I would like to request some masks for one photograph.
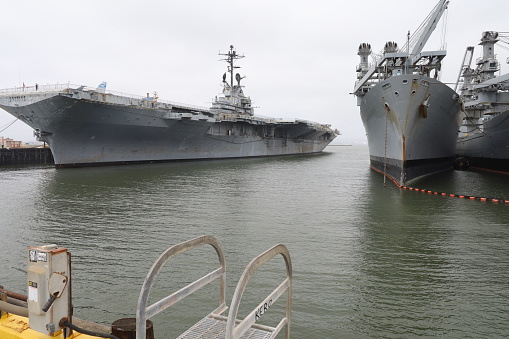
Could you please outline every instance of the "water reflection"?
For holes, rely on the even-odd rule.
[[[40,235],[61,239],[75,252],[75,279],[80,285],[79,292],[75,293],[75,306],[84,318],[93,319],[99,314],[112,321],[120,317],[132,315],[141,284],[151,262],[168,246],[203,234],[213,234],[224,242],[226,254],[235,259],[227,262],[232,272],[229,291],[233,292],[237,280],[245,264],[258,253],[279,241],[295,249],[301,246],[303,254],[310,250],[308,239],[315,241],[317,246],[323,246],[312,234],[318,229],[326,236],[328,230],[321,230],[332,218],[327,212],[331,204],[324,205],[324,193],[321,188],[323,177],[309,174],[311,168],[329,161],[330,154],[308,157],[287,157],[275,159],[250,159],[221,162],[162,164],[138,166],[57,170],[51,180],[45,180],[41,189],[41,206],[37,211],[38,218],[45,220],[45,226],[39,229]],[[108,291],[103,303],[98,304],[93,295],[97,289]],[[315,260],[311,255],[308,259],[311,266]],[[111,310],[112,303],[119,306]],[[320,217],[315,218],[315,210]]]
[[[483,269],[476,278],[470,276],[480,268],[472,265],[472,260],[477,261],[477,256],[488,257],[506,256],[509,251],[478,240],[479,230],[477,226],[478,212],[491,216],[493,220],[483,219],[483,233],[497,244],[508,236],[506,231],[498,228],[500,221],[505,219],[507,206],[487,205],[477,201],[469,201],[398,189],[394,186],[381,187],[379,173],[372,173],[368,184],[371,188],[364,209],[365,213],[359,226],[362,230],[357,271],[352,303],[355,307],[355,314],[349,318],[353,332],[366,334],[378,333],[377,337],[392,338],[397,337],[430,336],[462,337],[477,333],[480,337],[490,333],[502,333],[503,324],[499,320],[497,295],[492,293],[501,283],[500,273],[509,262],[501,260],[489,270]],[[465,187],[465,177],[477,176],[471,173],[451,172],[439,175],[434,181],[430,176],[413,186],[451,192],[461,189],[475,190],[477,186]],[[464,301],[473,298],[471,293],[481,287],[484,291],[483,296],[474,302],[479,307],[479,312],[471,313],[461,311]],[[452,323],[449,319],[457,316],[458,311],[466,322]]]
[[[276,243],[283,243],[289,247],[294,269],[292,336],[300,338],[369,337],[385,338],[426,336],[463,337],[503,337],[506,326],[503,317],[509,310],[509,251],[507,247],[509,216],[506,205],[464,200],[399,189],[390,184],[383,188],[383,176],[369,169],[367,147],[329,147],[329,152],[318,156],[309,156],[56,170],[52,168],[5,170],[0,178],[0,229],[2,236],[1,257],[10,259],[0,261],[0,282],[16,290],[25,285],[26,274],[15,268],[26,266],[25,247],[53,242],[68,247],[73,254],[74,280],[74,303],[77,316],[107,324],[119,318],[133,316],[139,291],[148,268],[161,252],[171,245],[204,234],[213,234],[223,243],[228,265],[228,300],[245,265],[256,255]],[[444,192],[500,196],[509,191],[507,179],[469,172],[450,172],[418,181],[415,186]],[[171,336],[192,324],[197,312],[210,295],[206,294],[190,302],[190,308],[178,308],[178,318],[157,318],[156,335]],[[178,273],[164,273],[161,288],[168,289],[183,281],[188,272],[207,262],[198,254],[177,263]],[[267,276],[260,276],[260,285],[263,289],[277,270],[271,267]],[[246,298],[248,304],[255,301],[254,294]]]

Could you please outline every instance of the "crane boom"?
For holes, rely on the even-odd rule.
[[[449,4],[449,0],[440,0],[434,10],[428,18],[427,22],[425,24],[421,34],[418,40],[414,46],[410,54],[412,55],[416,55],[420,53],[424,47],[429,38],[435,29],[442,15],[447,8],[448,4]]]
[[[460,81],[460,79],[463,74],[465,70],[469,68],[473,57],[474,46],[470,46],[466,48],[465,54],[463,60],[462,65],[460,69],[454,90],[456,92],[458,88]]]

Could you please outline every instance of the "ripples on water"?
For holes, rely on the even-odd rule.
[[[384,189],[382,175],[369,170],[367,146],[327,147],[325,154],[309,156],[74,169],[34,168],[0,168],[1,242],[0,285],[25,294],[26,247],[55,242],[73,252],[73,285],[75,313],[77,317],[108,324],[119,318],[134,316],[137,299],[144,277],[154,260],[169,246],[203,234],[212,234],[222,242],[227,259],[228,302],[244,267],[253,257],[276,243],[284,243],[290,248],[294,271],[292,336],[296,338],[399,338],[435,336],[453,338],[503,337],[507,335],[507,315],[509,311],[509,206],[437,196],[399,189],[389,182]],[[444,192],[509,199],[509,181],[505,175],[455,171],[423,179],[412,186]],[[156,337],[174,337],[215,307],[217,286],[213,286],[154,319]],[[157,283],[153,302],[205,272],[205,266],[216,265],[213,249],[203,248],[170,262]],[[246,314],[283,279],[282,260],[278,259],[256,275],[244,297]],[[283,297],[270,313],[283,313]]]

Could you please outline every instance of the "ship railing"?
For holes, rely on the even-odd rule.
[[[126,98],[134,99],[142,101],[147,101],[165,104],[180,107],[202,111],[209,111],[209,108],[200,106],[165,100],[159,100],[158,98],[142,96],[128,93],[108,90],[106,90],[103,94],[108,94],[121,97]],[[85,90],[90,92],[94,92],[98,91],[97,88],[90,87],[86,87]],[[104,92],[100,92],[98,93],[102,93]]]
[[[78,85],[68,83],[60,84],[50,84],[42,85],[36,84],[32,86],[22,86],[14,87],[10,88],[0,89],[0,93],[8,94],[13,93],[20,94],[18,93],[41,92],[50,92],[66,90],[70,88],[77,88],[80,86]]]
[[[177,102],[165,100],[159,100],[158,98],[141,96],[127,93],[107,90],[106,89],[105,94],[109,94],[126,98],[130,98],[140,100],[142,101],[145,100],[159,103],[168,104],[172,106],[176,106],[190,109],[194,109],[202,111],[209,111],[209,108],[195,105],[193,105]],[[87,88],[88,91],[97,91],[97,89],[93,88]]]
[[[98,89],[94,87],[81,86],[76,84],[66,83],[60,84],[51,84],[41,85],[37,84],[32,86],[23,86],[1,89],[0,90],[0,94],[15,94],[41,92],[59,92],[80,89],[89,92],[98,92],[104,94],[108,94],[121,97],[140,100],[147,100],[151,101],[194,110],[205,111],[209,111],[209,108],[200,106],[187,104],[165,100],[159,100],[156,98],[151,97],[149,98],[142,96],[120,92],[107,90],[105,91],[98,91]]]

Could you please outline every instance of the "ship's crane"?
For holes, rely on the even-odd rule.
[[[474,47],[469,46],[466,50],[461,68],[454,89],[457,92],[467,101],[473,100],[477,92],[482,89],[486,91],[489,86],[492,91],[501,90],[507,90],[509,75],[498,76],[494,75],[500,70],[499,64],[494,53],[494,45],[498,42],[509,44],[508,35],[502,32],[487,31],[483,32],[480,45],[483,45],[483,56],[476,61],[477,65],[476,70],[470,67],[473,57]],[[498,46],[507,50],[507,47],[499,45]]]
[[[421,55],[422,50],[431,35],[435,29],[442,15],[447,8],[450,0],[440,0],[433,10],[419,27],[406,44],[400,49],[400,53],[406,53],[408,58],[411,58],[411,63],[415,64],[423,57],[429,57],[432,55]],[[359,91],[372,77],[376,70],[383,65],[386,60],[386,57],[382,57],[373,64],[359,81],[355,85],[353,93],[362,95],[363,91]],[[409,46],[413,45],[411,53]]]
[[[462,63],[455,86],[454,90],[456,93],[460,83],[460,79],[470,67],[473,56],[474,47],[472,46],[468,46],[465,52],[465,54]]]
[[[418,59],[418,54],[421,53],[424,47],[431,35],[435,29],[442,15],[447,8],[449,1],[447,0],[441,0],[436,6],[434,10],[430,14],[423,22],[410,39],[409,42],[411,46],[413,41],[417,41],[413,44],[413,48],[410,54],[412,57],[412,64]],[[407,46],[403,46],[402,50],[404,51]]]

